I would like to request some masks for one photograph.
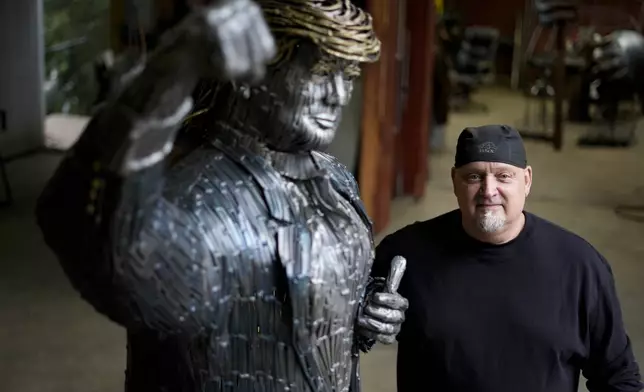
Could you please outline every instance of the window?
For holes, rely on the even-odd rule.
[[[95,79],[94,64],[99,55],[109,48],[110,19],[109,0],[44,0],[45,56],[45,82],[44,91],[46,99],[47,113],[58,112],[82,115],[89,115],[97,94],[97,84]]]

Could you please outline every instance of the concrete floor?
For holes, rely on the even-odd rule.
[[[52,256],[42,243],[32,218],[33,204],[38,193],[58,161],[57,157],[40,156],[12,163],[9,169],[15,188],[16,204],[10,209],[0,210],[0,261],[3,269],[0,280],[0,392],[122,392],[125,357],[124,331],[99,316],[72,291]],[[644,198],[644,144],[627,150],[581,150],[574,145],[579,127],[567,127],[567,134],[564,152],[556,153],[547,145],[527,141],[529,160],[534,169],[535,182],[528,209],[583,236],[599,249],[612,263],[626,321],[637,357],[644,361],[644,256],[644,225],[618,218],[612,210],[617,204],[641,202]],[[455,142],[459,131],[465,126],[492,123],[515,123],[522,112],[521,99],[506,92],[491,90],[478,97],[490,106],[490,114],[453,114],[447,133],[447,151],[431,159],[431,178],[425,198],[417,203],[403,198],[394,202],[389,232],[413,221],[430,218],[455,207],[449,176]],[[395,346],[377,348],[363,358],[362,371],[365,392],[395,392]]]

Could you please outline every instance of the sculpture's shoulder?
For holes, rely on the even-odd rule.
[[[220,151],[215,149],[202,147],[195,150],[177,162],[168,167],[166,172],[165,179],[164,196],[169,200],[176,200],[186,196],[193,192],[196,185],[203,180],[203,176],[214,163],[226,158],[224,154]]]
[[[218,257],[233,257],[239,250],[267,242],[267,238],[272,238],[271,205],[255,177],[237,159],[216,146],[208,146],[192,152],[169,170],[164,190],[165,200],[175,208],[180,209],[199,231],[204,246],[208,247],[210,252]],[[270,201],[282,208],[288,201],[284,198]]]
[[[372,223],[366,212],[364,205],[360,197],[359,187],[357,182],[352,174],[345,165],[332,155],[317,151],[313,151],[312,155],[319,167],[327,172],[332,185],[334,189],[349,201],[361,216],[366,225],[371,229]]]

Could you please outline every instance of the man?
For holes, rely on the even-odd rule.
[[[581,238],[523,209],[532,184],[532,168],[527,165],[525,149],[517,131],[507,126],[491,125],[465,129],[459,137],[452,178],[459,209],[427,221],[412,224],[385,238],[377,248],[373,276],[382,277],[387,274],[389,261],[399,254],[407,259],[407,268],[398,292],[410,302],[405,321],[398,337],[398,391],[483,392],[577,392],[580,371],[588,380],[587,387],[591,392],[610,391],[628,392],[641,390],[640,376],[624,326],[609,264],[594,248]]]

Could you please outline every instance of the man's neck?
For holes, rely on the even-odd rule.
[[[502,229],[492,233],[487,233],[483,232],[477,227],[471,225],[464,221],[463,224],[463,228],[468,235],[481,242],[497,245],[501,245],[509,242],[517,238],[523,229],[524,228],[526,219],[524,214],[521,214],[517,220],[513,222],[507,222],[505,226]]]

